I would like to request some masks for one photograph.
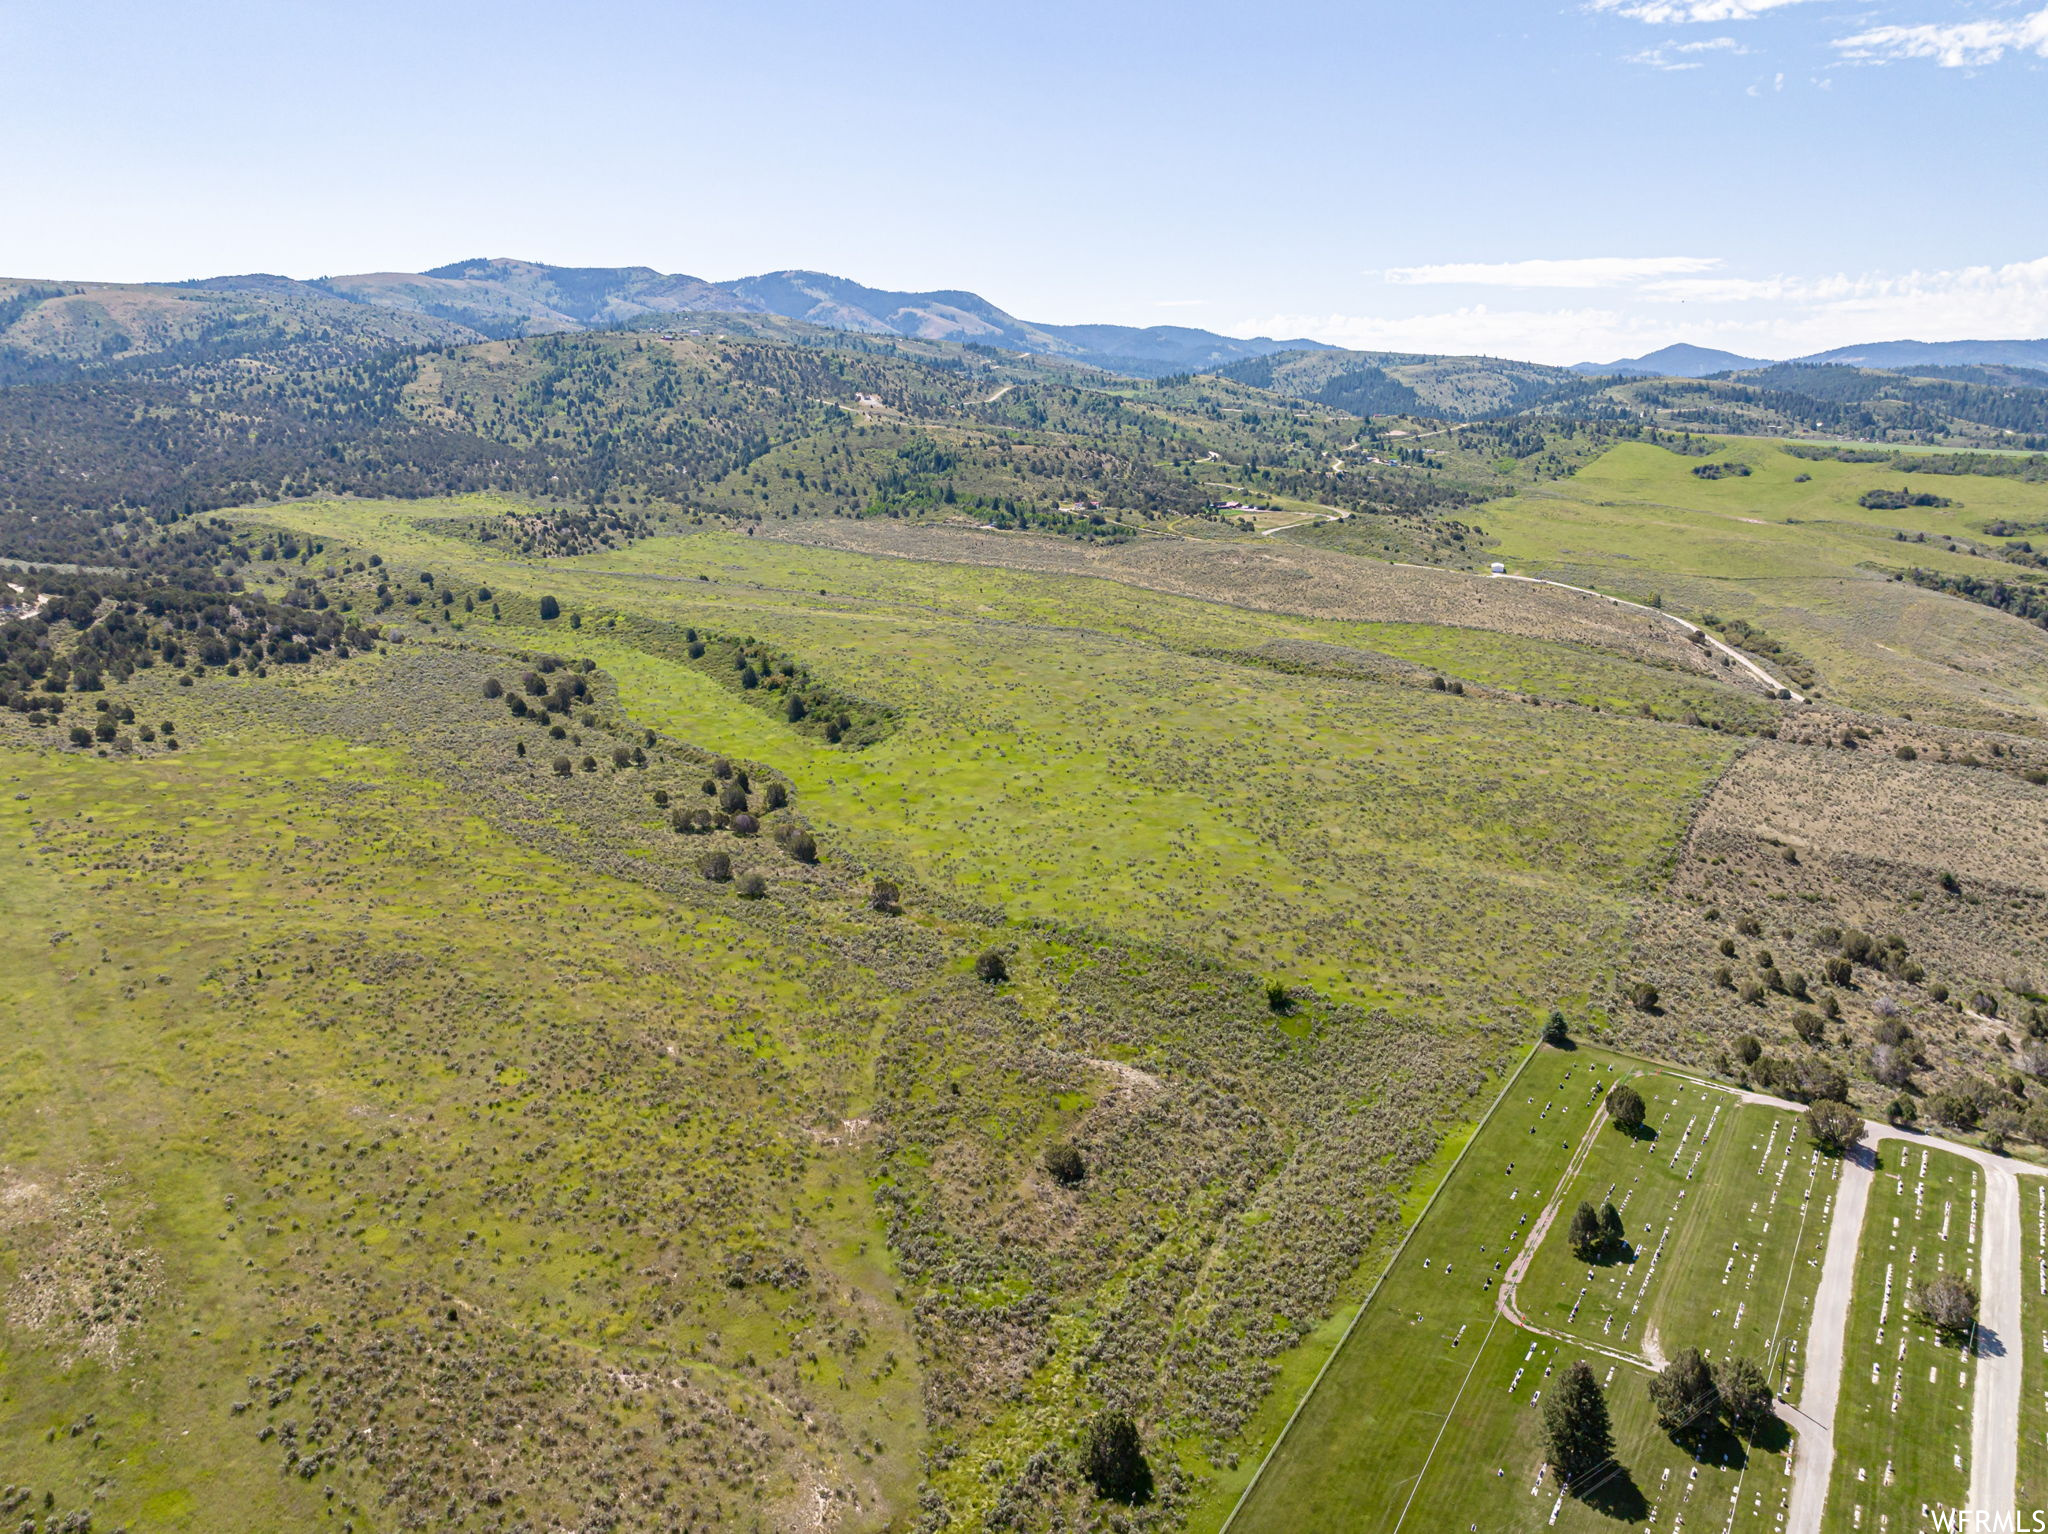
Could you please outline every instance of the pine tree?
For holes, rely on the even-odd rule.
[[[1717,1365],[1714,1370],[1714,1379],[1723,1409],[1737,1431],[1750,1438],[1773,1416],[1773,1394],[1763,1369],[1751,1358],[1737,1356]]]
[[[1610,1418],[1601,1388],[1588,1364],[1581,1360],[1571,1365],[1543,1401],[1543,1425],[1546,1459],[1558,1472],[1568,1490],[1582,1490],[1611,1459],[1614,1446]]]
[[[1619,1250],[1625,1239],[1625,1232],[1619,1212],[1612,1203],[1603,1203],[1599,1213],[1600,1238],[1602,1246],[1610,1252]]]
[[[1568,1232],[1568,1239],[1572,1252],[1582,1260],[1591,1261],[1599,1254],[1602,1242],[1601,1223],[1598,1215],[1590,1203],[1582,1201],[1572,1215]]]
[[[1715,1380],[1697,1349],[1687,1348],[1672,1359],[1665,1369],[1649,1381],[1649,1393],[1657,1411],[1659,1426],[1673,1437],[1704,1434],[1716,1423],[1721,1407],[1721,1399]]]
[[[1640,1129],[1645,1121],[1645,1105],[1639,1093],[1624,1082],[1614,1087],[1605,1099],[1605,1108],[1612,1122],[1618,1127],[1631,1134]]]
[[[1092,1420],[1082,1434],[1081,1459],[1083,1472],[1101,1497],[1134,1505],[1149,1500],[1153,1480],[1136,1426],[1124,1412],[1105,1411]]]

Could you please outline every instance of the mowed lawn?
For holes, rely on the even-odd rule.
[[[1763,1362],[1781,1392],[1794,1382],[1818,1277],[1838,1163],[1814,1150],[1795,1114],[1742,1102],[1729,1093],[1673,1076],[1643,1076],[1633,1082],[1650,1108],[1644,1136],[1601,1133],[1563,1202],[1566,1215],[1580,1201],[1617,1206],[1631,1246],[1625,1259],[1588,1264],[1575,1259],[1564,1241],[1547,1240],[1518,1289],[1521,1311],[1532,1323],[1609,1348],[1667,1357],[1689,1346],[1716,1360],[1740,1353]],[[1600,1105],[1595,1092],[1564,1119],[1582,1124]]]
[[[2048,1507],[2048,1180],[2027,1177],[2020,1184],[2022,1240],[2022,1304],[2020,1336],[2006,1344],[2022,1351],[2023,1372],[2018,1441],[2018,1505],[2023,1508]]]
[[[1969,1161],[1915,1144],[1887,1143],[1880,1148],[1880,1166],[1869,1198],[1859,1250],[1836,1420],[1835,1460],[1825,1519],[1829,1528],[1905,1531],[1933,1528],[1929,1510],[1962,1506],[1968,1491],[1975,1365],[1966,1348],[1937,1334],[1909,1310],[1912,1289],[1946,1272],[1978,1276],[1978,1227],[1983,1177]]]
[[[1789,1486],[1782,1444],[1750,1451],[1724,1438],[1702,1462],[1658,1430],[1647,1392],[1648,1368],[1612,1356],[1636,1350],[1634,1325],[1571,1309],[1587,1271],[1565,1248],[1565,1219],[1580,1196],[1647,1188],[1631,1205],[1655,1207],[1671,1281],[1655,1281],[1646,1313],[1668,1327],[1665,1346],[1737,1347],[1761,1359],[1803,1322],[1815,1275],[1801,1258],[1823,1234],[1832,1168],[1814,1168],[1791,1114],[1741,1106],[1738,1099],[1593,1048],[1538,1051],[1510,1086],[1407,1244],[1238,1515],[1233,1531],[1448,1529],[1611,1529],[1616,1519],[1772,1530]],[[1589,1502],[1561,1501],[1542,1463],[1539,1402],[1558,1370],[1584,1358],[1606,1385],[1623,1471]],[[1591,1131],[1595,1147],[1567,1187],[1564,1204],[1520,1293],[1532,1323],[1576,1327],[1580,1341],[1552,1339],[1500,1319],[1495,1306],[1498,1282]],[[1626,1078],[1644,1093],[1656,1137],[1633,1141],[1594,1119],[1609,1087]],[[1721,1276],[1715,1253],[1746,1253]],[[1648,1250],[1627,1266],[1650,1271]]]

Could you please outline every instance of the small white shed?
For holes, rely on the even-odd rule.
[[[1496,561],[1491,564],[1491,573],[1498,575],[1506,574],[1506,565],[1502,562]]]

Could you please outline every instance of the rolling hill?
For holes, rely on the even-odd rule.
[[[1920,374],[1926,368],[1994,367],[2048,370],[2048,340],[1972,340],[1934,343],[1900,340],[1846,346],[1789,359],[1794,365],[1836,365]],[[1579,363],[1573,371],[1591,374],[1627,374],[1695,378],[1772,366],[1768,361],[1681,342],[1635,358],[1606,363]]]
[[[1561,400],[1594,393],[1602,386],[1567,369],[1505,359],[1323,349],[1283,352],[1230,364],[1217,371],[1233,380],[1361,415],[1403,415],[1460,421],[1502,416]]]
[[[708,312],[678,280],[528,271],[396,283],[408,308],[295,284],[23,294],[13,323],[45,326],[49,374],[0,390],[0,706],[9,1095],[0,1104],[0,1511],[38,1530],[678,1530],[1214,1534],[1252,1481],[1241,1529],[1365,1527],[1396,1484],[1443,1523],[1469,1488],[1418,1474],[1470,1461],[1503,1530],[1598,1534],[1593,1513],[1528,1494],[1545,1360],[1497,1308],[1509,1194],[1556,1186],[1597,1112],[1586,1078],[1604,1041],[1682,1063],[1688,1078],[1641,1082],[1666,1141],[1606,1136],[1587,1176],[1636,1176],[1628,1229],[1691,1222],[1620,1306],[1533,1224],[1520,1294],[1569,1345],[1641,1311],[1671,1340],[1776,1357],[1814,1283],[1795,1174],[1759,1209],[1754,1147],[1801,1171],[1796,1119],[1723,1090],[1826,1091],[2019,1149],[2048,1146],[2048,1009],[2038,981],[2048,800],[2048,604],[2032,539],[2048,522],[2048,458],[1767,440],[1771,421],[1950,439],[2048,397],[1986,366],[1930,378],[1837,366],[1624,381],[1500,360],[1298,349],[1150,379],[980,341],[972,295],[891,295],[799,280]],[[1625,1375],[1616,1438],[1645,1486],[1743,1497],[1736,1534],[1775,1533],[1785,1444],[1693,1469]],[[1120,1422],[1149,1480],[1146,1500],[1112,1506],[1082,1447]],[[1729,1241],[1802,1287],[1711,1279]],[[1490,1406],[1432,1449],[1482,1357]],[[91,304],[138,343],[94,353]],[[1584,1042],[1524,1063],[1540,1029]],[[1319,1376],[1289,1450],[1267,1451]]]
[[[1913,372],[1921,366],[1964,366],[1999,365],[2048,370],[2048,339],[2029,340],[1983,340],[1934,343],[1904,340],[1846,346],[1796,359],[1801,363],[1842,365]]]
[[[195,284],[126,284],[0,279],[0,386],[147,367],[190,366],[242,359],[282,367],[324,366],[357,361],[401,348],[453,344],[482,339],[476,329],[429,312],[365,306],[306,284],[272,276],[221,277]]]
[[[1768,365],[1761,360],[1721,350],[1679,342],[1635,358],[1606,363],[1582,363],[1574,365],[1573,371],[1595,375],[1638,374],[1679,377],[1702,377],[1722,372]]]

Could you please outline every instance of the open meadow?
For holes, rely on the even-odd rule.
[[[0,1277],[11,1328],[0,1364],[0,1442],[37,1498],[130,1529],[1008,1528],[1371,1528],[1695,1522],[1775,1532],[1788,1502],[1788,1433],[1680,1445],[1658,1429],[1645,1381],[1678,1348],[1752,1358],[1795,1395],[1836,1174],[1787,1112],[1597,1046],[1629,1039],[1730,1077],[1734,1036],[1853,1077],[1901,1016],[1945,1087],[2016,1046],[1963,1002],[1998,987],[2023,1028],[2038,906],[2036,743],[1925,720],[1850,725],[1768,697],[1667,621],[1589,596],[1212,529],[1125,544],[813,515],[550,547],[519,502],[473,496],[404,502],[306,499],[234,512],[251,594],[377,629],[319,655],[150,659],[63,715],[0,713],[0,802],[17,856],[0,977],[21,1000],[0,1124]],[[1623,1473],[1583,1499],[1560,1499],[1532,1427],[1548,1380],[1583,1356],[1608,1386]],[[1151,1500],[1110,1511],[1075,1468],[1078,1436],[1100,1411],[1129,1411],[1144,1438]],[[1627,1245],[1576,1259],[1559,1222],[1514,1266],[1550,1200],[1615,1204]],[[1477,1138],[1466,1138],[1554,1008],[1583,1044],[1529,1056]],[[1598,1102],[1623,1077],[1649,1101],[1643,1134],[1606,1128]],[[1898,936],[1830,979],[1852,923]],[[1920,1452],[1847,1438],[1860,1459]],[[1792,1007],[1841,1000],[1810,1030]],[[1958,809],[1921,825],[1915,795]]]
[[[497,597],[554,595],[576,621],[576,647],[618,674],[627,710],[711,746],[769,756],[802,787],[807,811],[907,877],[950,887],[1021,918],[1088,920],[1192,945],[1359,1002],[1532,1008],[1588,994],[1594,981],[1563,934],[1612,928],[1625,909],[1599,892],[1624,890],[1670,846],[1673,819],[1733,754],[1722,736],[1640,720],[1282,670],[1268,664],[1219,664],[1217,655],[1289,638],[1370,644],[1375,634],[1088,582],[877,559],[722,535],[652,540],[630,552],[530,566],[414,530],[405,544],[384,536],[391,513],[316,502],[270,513],[306,532],[390,546],[447,582],[490,584]],[[691,625],[774,644],[848,693],[901,712],[904,727],[880,744],[852,754],[786,729],[661,652]],[[469,619],[462,643],[567,641],[509,613],[502,623]],[[1513,680],[1505,641],[1486,636],[1469,655],[1474,681]],[[1460,630],[1410,630],[1389,645],[1455,659]],[[1465,961],[1446,970],[1423,952],[1454,932]],[[1592,686],[1622,693],[1628,684],[1595,656]],[[1575,790],[1596,783],[1641,785],[1599,799]],[[1568,667],[1575,652],[1558,645],[1542,652],[1552,668]],[[1635,686],[1668,686],[1652,669]]]
[[[1610,647],[1407,621],[1378,631],[1064,575],[917,563],[712,532],[546,562],[452,537],[446,508],[306,502],[250,514],[261,581],[385,627],[382,644],[305,665],[143,668],[106,691],[149,735],[81,748],[11,713],[0,746],[18,859],[7,981],[25,1001],[4,1125],[12,1344],[0,1378],[17,1479],[113,1527],[292,1526],[509,1528],[605,1517],[619,1527],[891,1527],[920,1501],[970,1525],[1092,1518],[1068,1449],[1088,1412],[1117,1403],[1142,1415],[1159,1522],[1219,1523],[1400,1232],[1414,1190],[1552,1005],[1603,1015],[1636,901],[1656,884],[1737,737],[1673,719],[1689,695],[1749,708],[1740,692]],[[1256,653],[1282,643],[1360,656],[1332,670]],[[1045,1170],[1056,1144],[1081,1152],[1078,1185]],[[1584,702],[1533,701],[1515,688],[1533,677]]]

